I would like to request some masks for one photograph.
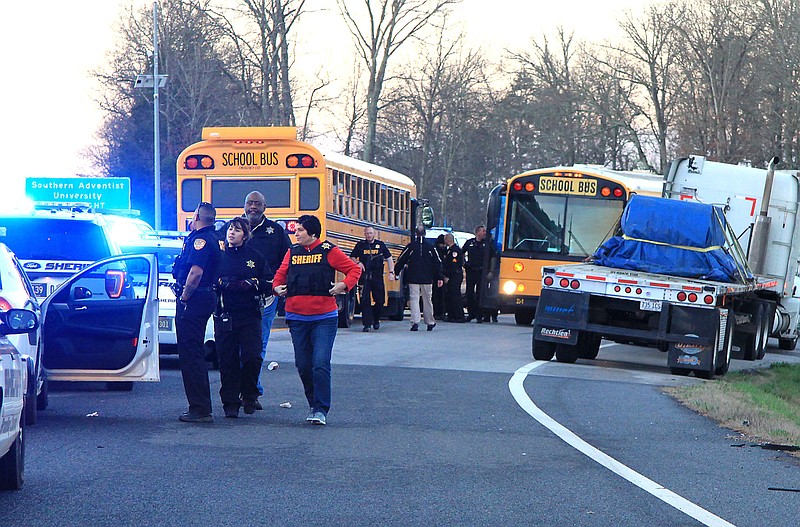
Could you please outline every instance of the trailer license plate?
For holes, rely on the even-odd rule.
[[[658,300],[640,300],[640,309],[646,311],[651,311],[660,312],[662,308],[662,301]]]
[[[161,331],[172,331],[173,323],[173,319],[170,317],[159,317],[158,324],[158,329]]]

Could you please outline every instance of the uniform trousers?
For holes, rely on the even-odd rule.
[[[216,296],[210,289],[206,291],[196,290],[185,304],[181,301],[177,302],[175,319],[177,346],[181,371],[185,392],[189,406],[189,413],[195,416],[205,416],[210,415],[212,409],[207,365],[205,360],[204,343],[205,329],[209,318],[215,309],[216,301]]]
[[[219,361],[219,369],[221,384],[219,393],[224,407],[234,407],[238,409],[241,400],[247,402],[255,401],[260,395],[257,385],[262,363],[262,359],[260,355],[262,346],[260,313],[254,314],[241,314],[233,313],[229,315],[232,321],[231,330],[225,331],[220,317],[214,316],[215,339]]]
[[[364,327],[368,327],[380,321],[385,295],[385,286],[383,280],[375,280],[369,279],[364,281],[361,292],[361,303],[362,323]]]
[[[481,278],[481,269],[466,269],[466,294],[468,315],[470,319],[474,318],[481,319],[484,314],[478,305],[479,297],[479,286]]]
[[[461,293],[462,275],[458,275],[454,277],[450,277],[445,285],[446,298],[445,302],[447,315],[447,320],[454,321],[463,321],[464,317],[464,311]]]
[[[411,320],[412,324],[418,324],[421,318],[420,313],[420,298],[422,298],[422,308],[425,323],[428,325],[435,325],[435,320],[433,315],[432,296],[432,284],[418,284],[410,283],[409,287]]]

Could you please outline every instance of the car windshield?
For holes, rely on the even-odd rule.
[[[157,257],[159,273],[171,273],[175,261],[179,255],[181,250],[179,247],[162,247],[132,246],[124,246],[120,248],[124,254],[155,254]]]
[[[0,218],[0,241],[6,244],[17,256],[20,260],[58,260],[81,261],[96,261],[109,256],[111,252],[101,227],[91,222],[61,219],[27,218]]]

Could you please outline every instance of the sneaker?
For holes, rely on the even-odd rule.
[[[427,331],[431,331],[435,328],[436,324],[434,323],[435,324],[431,324],[427,325]]]
[[[201,416],[201,415],[192,414],[189,412],[184,412],[179,416],[179,420],[183,422],[192,423],[209,423],[213,422],[213,418],[211,414]]]
[[[312,409],[310,407],[309,412],[309,413],[306,419],[307,422],[312,422],[314,419],[316,412]]]
[[[368,326],[364,326],[362,330],[362,332],[367,333],[371,332],[370,331],[370,327]]]
[[[378,330],[380,327],[380,323],[381,322],[377,321],[375,322],[374,322],[372,327],[373,327],[374,330]]]
[[[410,331],[418,331],[418,329],[419,325],[415,323],[411,325]]]
[[[239,414],[239,406],[237,405],[231,405],[229,406],[225,405],[223,406],[225,417],[228,418],[238,418]]]
[[[326,417],[324,413],[317,411],[319,412],[314,412],[310,419],[309,419],[313,425],[326,425]]]
[[[255,402],[251,401],[244,401],[243,405],[244,413],[250,415],[254,414],[256,410]]]

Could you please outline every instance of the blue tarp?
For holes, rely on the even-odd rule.
[[[594,255],[594,263],[602,266],[678,276],[726,282],[741,281],[733,259],[722,248],[725,244],[724,227],[726,219],[720,208],[700,203],[634,195],[622,215],[621,226],[624,236],[615,236],[599,247]]]

